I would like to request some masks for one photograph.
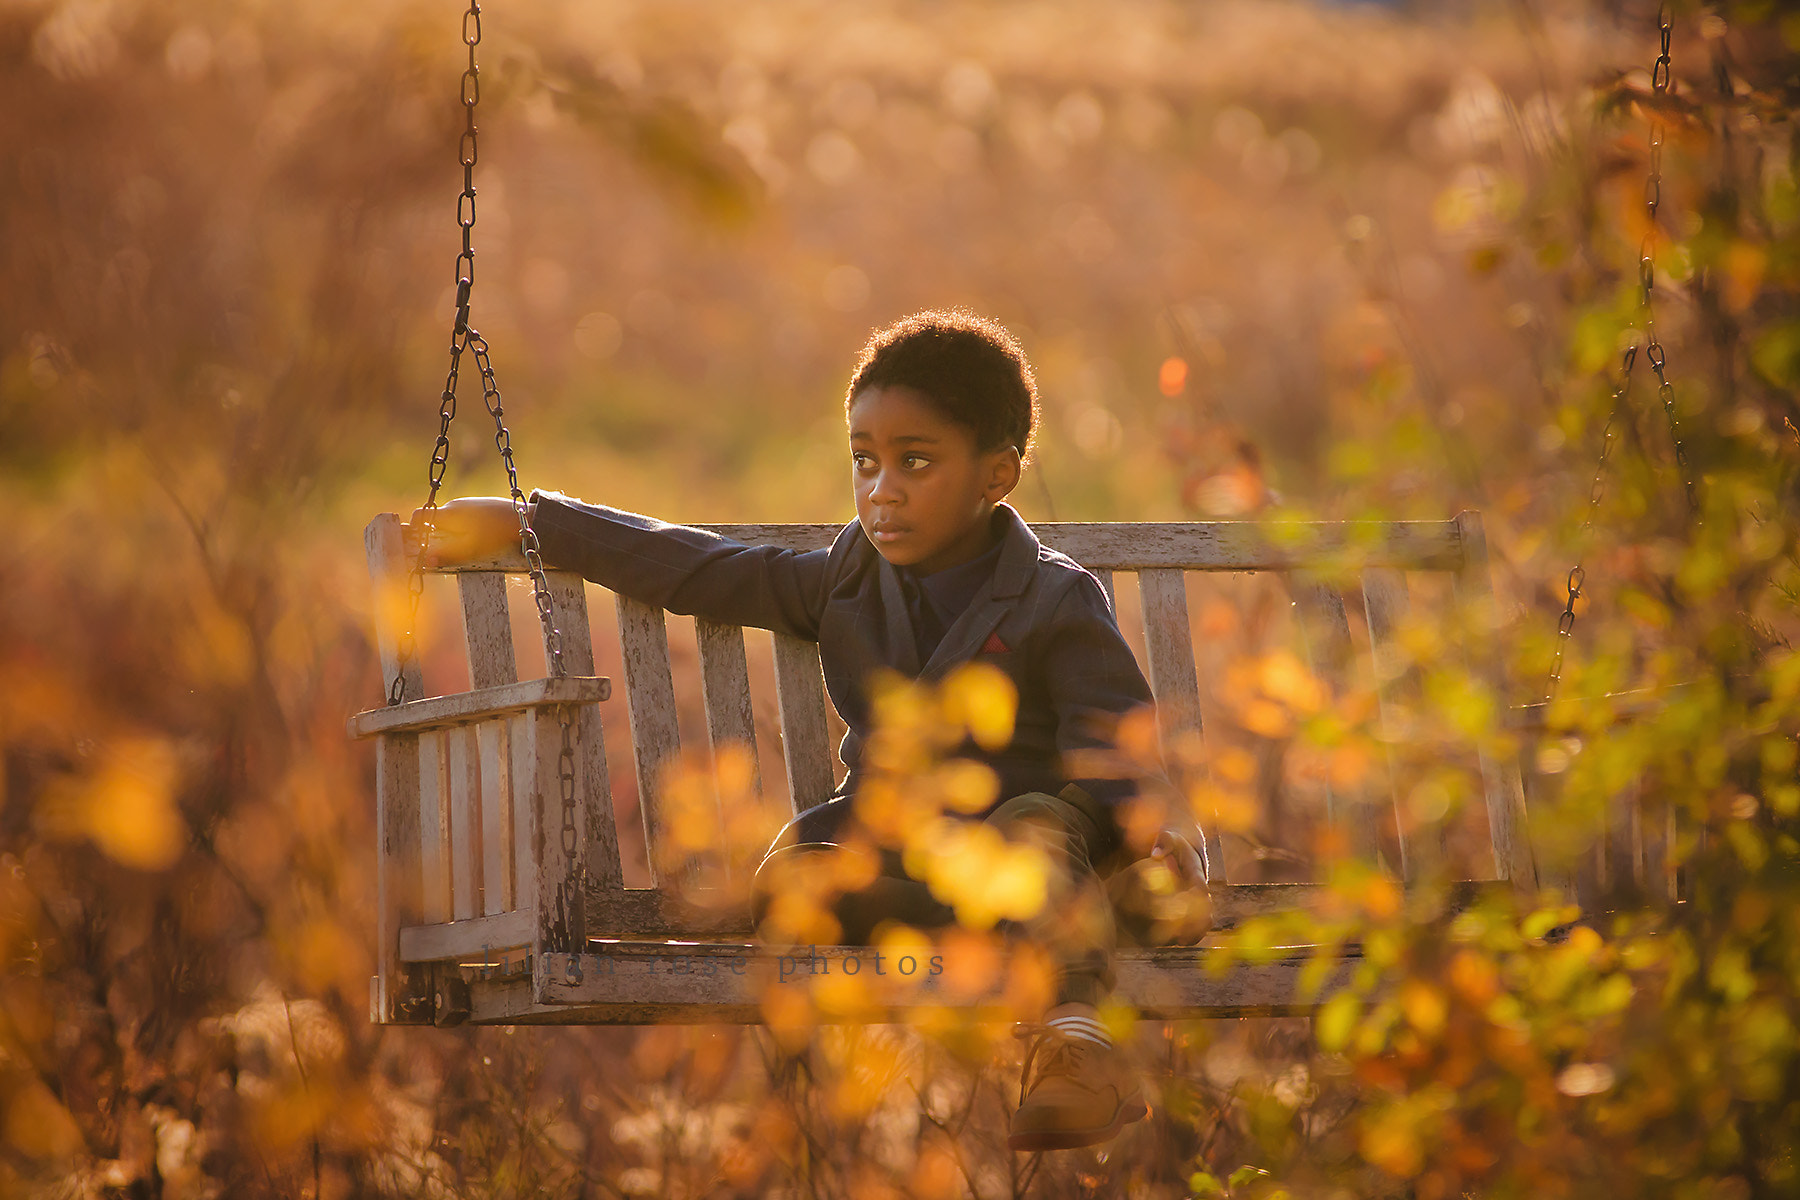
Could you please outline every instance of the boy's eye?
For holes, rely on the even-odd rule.
[[[916,454],[907,454],[903,460],[903,465],[910,469],[919,469],[929,464],[930,459],[922,455]]]
[[[873,465],[871,457],[862,453],[853,453],[853,464],[857,470],[869,470]]]

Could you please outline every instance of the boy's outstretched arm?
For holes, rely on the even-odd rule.
[[[826,551],[799,553],[774,547],[745,545],[713,533],[554,494],[534,494],[526,509],[547,565],[572,570],[611,590],[674,612],[816,639],[825,596]],[[432,528],[423,565],[435,569],[494,559],[519,545],[518,515],[512,500],[502,497],[466,497],[450,500],[430,513],[420,508],[412,516],[414,526],[428,521]]]
[[[618,593],[673,612],[727,623],[768,629],[816,641],[827,598],[830,550],[798,552],[777,547],[744,544],[704,529],[680,525],[552,493],[534,492],[534,524],[545,559]]]

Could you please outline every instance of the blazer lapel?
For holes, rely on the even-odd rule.
[[[920,675],[934,678],[947,672],[951,666],[973,658],[1017,599],[1027,588],[1036,570],[1040,545],[1035,535],[1011,507],[1003,504],[997,507],[1004,525],[1001,550],[992,575],[949,629]],[[897,580],[893,591],[898,594]]]
[[[888,651],[887,663],[908,677],[917,677],[920,673],[917,642],[896,568],[884,559],[878,557],[878,572]]]

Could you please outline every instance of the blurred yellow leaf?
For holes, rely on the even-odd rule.
[[[946,931],[941,944],[944,969],[940,982],[946,996],[965,1001],[972,1001],[989,991],[1001,977],[1005,964],[1001,940],[995,935],[959,928]]]
[[[1203,816],[1210,814],[1222,832],[1243,833],[1254,827],[1257,816],[1257,808],[1254,796],[1236,787],[1222,788],[1202,783],[1194,788],[1190,801],[1194,812]]]
[[[1241,747],[1229,746],[1220,751],[1214,760],[1214,768],[1220,778],[1234,783],[1251,783],[1257,776],[1257,763],[1255,757],[1247,750]]]
[[[1116,1043],[1128,1042],[1135,1034],[1138,1023],[1137,1010],[1131,1005],[1112,999],[1101,1004],[1097,1011],[1098,1019]]]
[[[953,759],[938,768],[932,780],[941,796],[946,810],[967,814],[979,813],[994,803],[998,796],[1000,781],[995,771],[985,764],[966,759]]]
[[[1017,707],[1017,690],[1011,679],[998,668],[986,663],[972,662],[960,667],[946,678],[942,685],[942,701],[947,719],[964,728],[978,745],[989,752],[1003,749],[1011,742]]]
[[[1245,729],[1262,737],[1276,739],[1287,737],[1293,732],[1294,723],[1289,711],[1280,705],[1264,699],[1254,699],[1246,703],[1239,714],[1239,720]]]
[[[158,870],[169,866],[183,853],[188,832],[174,801],[179,765],[174,747],[164,739],[144,736],[126,736],[104,744],[91,771],[84,775],[60,780],[45,789],[38,811],[38,825],[50,836],[66,838],[87,837],[116,862],[143,870]]]
[[[1723,254],[1723,268],[1724,286],[1722,290],[1726,308],[1733,313],[1740,313],[1749,308],[1759,294],[1770,257],[1763,247],[1739,240],[1731,243]]]
[[[1446,999],[1441,990],[1422,980],[1409,978],[1400,988],[1399,999],[1401,1007],[1408,1021],[1422,1035],[1428,1039],[1435,1038],[1443,1029],[1447,1021],[1448,1007]]]
[[[1360,1000],[1351,992],[1339,992],[1320,1006],[1315,1019],[1315,1031],[1320,1047],[1333,1052],[1342,1050],[1347,1044],[1361,1014],[1362,1006]]]
[[[794,1052],[805,1045],[816,1025],[816,1020],[812,1004],[805,990],[799,987],[775,983],[764,990],[761,1005],[764,1021],[770,1031],[785,1049]]]
[[[1053,1000],[1060,973],[1042,946],[1029,942],[1015,945],[1007,964],[1007,975],[1002,1007],[1017,1020],[1037,1019],[1047,1010]]]
[[[841,932],[841,925],[817,897],[793,890],[781,890],[772,897],[762,926],[762,937],[773,942],[787,941],[799,944],[831,944],[837,940]]]
[[[933,895],[955,908],[959,923],[973,929],[986,930],[1003,917],[1022,921],[1036,915],[1046,902],[1048,891],[1048,863],[1043,851],[1034,845],[1010,843],[991,825],[946,820],[928,830],[906,847],[904,860],[908,872],[927,881]]]
[[[869,682],[875,724],[884,736],[877,740],[892,745],[917,739],[935,724],[935,714],[923,687],[890,671],[874,673]]]
[[[841,961],[830,971],[812,978],[811,985],[812,997],[819,1013],[824,1017],[868,1019],[875,1016],[872,986],[861,970],[853,974],[844,972]]]
[[[1327,773],[1331,783],[1336,787],[1344,789],[1353,788],[1368,778],[1374,764],[1374,757],[1368,744],[1358,741],[1352,741],[1333,748],[1329,755]]]
[[[895,922],[884,926],[877,932],[876,943],[878,948],[886,958],[897,961],[901,957],[911,956],[916,960],[928,960],[933,950],[931,939],[914,927]]]
[[[880,855],[874,847],[861,840],[847,840],[828,856],[830,890],[840,893],[858,891],[871,885],[880,874]]]
[[[1157,760],[1160,734],[1156,710],[1149,706],[1142,706],[1125,714],[1120,718],[1114,733],[1114,740],[1120,751],[1135,762],[1153,762]]]
[[[1278,651],[1262,657],[1259,667],[1259,680],[1261,688],[1266,695],[1300,712],[1309,713],[1318,711],[1324,704],[1326,697],[1324,686],[1298,657],[1288,651]]]
[[[1374,1114],[1364,1125],[1361,1140],[1362,1154],[1370,1162],[1398,1178],[1409,1178],[1418,1172],[1422,1158],[1422,1147],[1413,1112],[1402,1105],[1392,1105]]]
[[[714,750],[714,773],[721,798],[727,800],[753,797],[756,789],[756,765],[751,748],[739,742],[730,742]]]
[[[988,929],[999,919],[1028,920],[1042,912],[1048,898],[1048,864],[1042,852],[1034,847],[1011,847],[1001,857],[991,877],[984,883],[965,889],[955,904],[959,922],[976,929]]]
[[[1498,994],[1498,972],[1491,961],[1474,951],[1465,949],[1454,955],[1449,964],[1447,974],[1450,985],[1464,1000],[1473,1005],[1484,1006]]]
[[[1360,897],[1362,906],[1375,920],[1387,920],[1398,914],[1404,901],[1404,895],[1394,880],[1382,874],[1371,874],[1363,885]]]
[[[896,839],[908,828],[908,817],[913,805],[909,804],[909,794],[888,778],[877,776],[868,780],[857,790],[853,803],[857,816],[870,831],[883,840]]]

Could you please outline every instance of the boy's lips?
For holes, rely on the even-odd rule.
[[[907,527],[892,525],[875,525],[872,530],[872,538],[879,542],[892,542],[911,531]]]

